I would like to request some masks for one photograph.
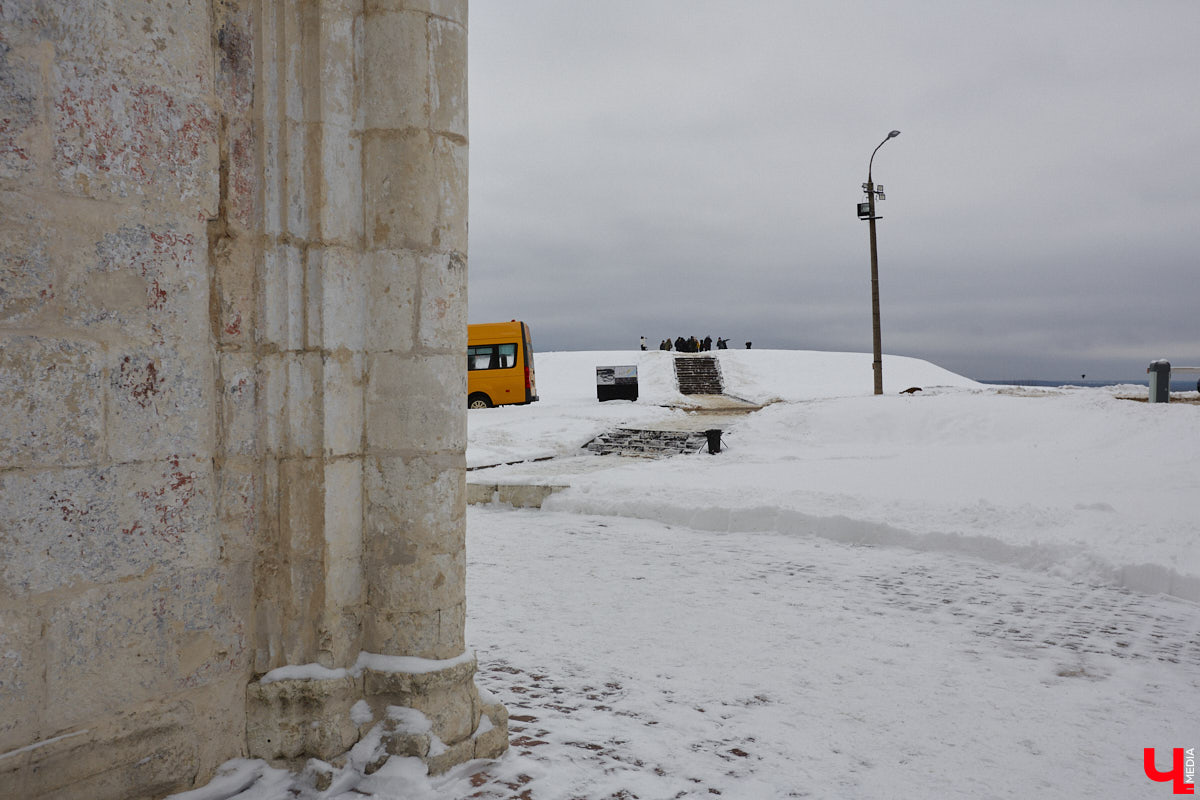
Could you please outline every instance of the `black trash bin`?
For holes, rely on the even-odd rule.
[[[709,429],[705,431],[707,437],[708,453],[713,454],[721,453],[721,439],[722,429]]]
[[[1162,359],[1151,362],[1146,371],[1150,375],[1149,386],[1149,403],[1165,403],[1169,402],[1171,366],[1168,361]]]

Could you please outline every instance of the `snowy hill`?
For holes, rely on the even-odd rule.
[[[873,385],[872,358],[869,354],[810,351],[772,350],[715,350],[704,354],[718,359],[728,392],[757,402],[788,401],[871,394]],[[638,403],[660,404],[683,399],[675,390],[673,366],[674,352],[654,351],[598,351],[537,353],[535,360],[540,395],[544,402],[555,404],[580,400],[595,400],[595,366],[630,365],[638,366],[640,395]],[[913,386],[979,388],[980,384],[919,359],[885,355],[884,362],[885,393],[895,393]]]
[[[728,393],[769,405],[726,432],[727,452],[651,462],[606,462],[602,470],[576,468],[580,446],[606,429],[683,420],[684,412],[662,407],[687,400],[675,390],[671,353],[630,351],[543,353],[536,356],[540,403],[468,412],[470,468],[554,456],[552,460],[471,472],[471,481],[570,485],[550,499],[548,508],[585,513],[621,514],[719,530],[802,530],[826,538],[961,552],[1086,579],[1200,600],[1200,548],[1193,529],[1200,512],[1200,472],[1195,445],[1200,441],[1200,405],[1150,405],[1119,398],[1124,395],[1144,396],[1145,388],[1117,387],[1051,390],[985,386],[915,358],[885,358],[885,396],[873,397],[870,355],[800,351],[717,351]],[[595,394],[595,366],[637,364],[640,400],[598,403]],[[913,385],[924,389],[913,396],[898,393]]]

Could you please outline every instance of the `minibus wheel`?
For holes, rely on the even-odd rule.
[[[472,409],[491,408],[493,405],[488,396],[482,393],[476,393],[468,396],[468,408]]]

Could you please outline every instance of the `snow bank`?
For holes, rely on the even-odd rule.
[[[711,531],[770,531],[927,550],[948,550],[1064,575],[1200,600],[1200,551],[1193,528],[1200,513],[1200,475],[1195,444],[1200,441],[1200,405],[1152,405],[1121,399],[1123,388],[1026,389],[984,386],[917,359],[891,357],[885,360],[886,396],[873,397],[869,355],[838,353],[718,350],[727,393],[771,405],[725,430],[725,452],[649,462],[595,457],[566,458],[603,429],[666,420],[672,412],[650,404],[673,401],[672,355],[658,352],[548,353],[537,356],[543,404],[470,413],[468,459],[476,465],[558,455],[557,459],[473,472],[470,480],[492,483],[544,483],[570,487],[545,501],[548,510],[645,518]],[[594,393],[594,365],[638,363],[642,396],[637,403],[597,403]],[[898,394],[910,386],[922,387],[920,394]]]

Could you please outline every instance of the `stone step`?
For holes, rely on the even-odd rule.
[[[599,455],[608,455],[612,454],[652,458],[700,452],[707,446],[707,438],[704,431],[674,431],[656,430],[618,429],[601,434],[583,446],[587,451]]]
[[[702,357],[688,356],[674,358],[674,364],[679,390],[682,394],[721,394],[724,390],[718,362],[714,357]]]

